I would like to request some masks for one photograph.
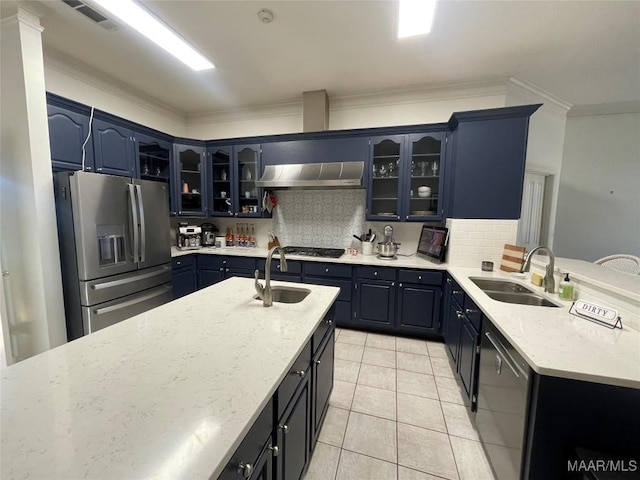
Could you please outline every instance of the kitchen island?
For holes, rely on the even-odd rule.
[[[25,478],[179,478],[200,479],[217,478],[300,354],[338,295],[339,288],[307,285],[311,292],[302,302],[295,304],[275,304],[268,309],[254,298],[253,280],[232,277],[225,281],[9,367],[2,372],[2,460],[1,475],[2,479]]]

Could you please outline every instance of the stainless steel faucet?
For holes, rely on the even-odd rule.
[[[263,300],[263,307],[271,307],[273,303],[270,274],[271,263],[274,252],[278,251],[280,255],[280,272],[287,272],[287,264],[284,249],[280,246],[275,246],[269,251],[265,265],[265,287],[262,286],[259,281],[259,270],[256,269],[254,274],[255,280],[255,288],[259,298]]]
[[[555,257],[552,251],[548,247],[540,246],[530,251],[525,258],[524,263],[520,271],[521,273],[528,272],[530,268],[531,259],[533,254],[541,250],[545,251],[549,257],[549,263],[546,267],[546,273],[544,279],[544,291],[548,293],[553,293],[555,290],[555,282],[553,273],[554,271],[554,265]]]

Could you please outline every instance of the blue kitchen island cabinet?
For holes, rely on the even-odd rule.
[[[419,270],[399,270],[398,275],[398,292],[397,297],[396,328],[398,333],[440,335],[440,306],[442,294],[442,273]]]
[[[89,134],[89,116],[70,109],[66,109],[49,103],[47,107],[50,147],[52,166],[55,171],[82,170],[83,145]],[[94,164],[93,144],[90,138],[85,145],[85,171],[94,171]]]
[[[97,172],[101,173],[132,177],[136,177],[135,158],[135,144],[134,133],[131,129],[100,119],[93,119],[92,132],[95,160],[95,167]]]
[[[449,123],[452,133],[452,155],[453,171],[446,188],[450,195],[448,202],[447,216],[451,218],[519,219],[520,215],[526,156],[529,118],[541,105],[524,106],[455,113]]]

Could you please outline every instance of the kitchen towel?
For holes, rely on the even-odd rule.
[[[526,250],[525,247],[518,246],[514,245],[506,244],[504,246],[502,259],[501,261],[500,270],[508,272],[520,272],[521,269],[524,263],[524,259]]]

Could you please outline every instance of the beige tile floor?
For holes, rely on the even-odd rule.
[[[334,388],[326,418],[307,473],[303,480],[436,480],[441,479],[466,480],[495,480],[478,439],[478,435],[463,403],[463,395],[458,386],[442,343],[360,332],[352,330],[336,329]]]

